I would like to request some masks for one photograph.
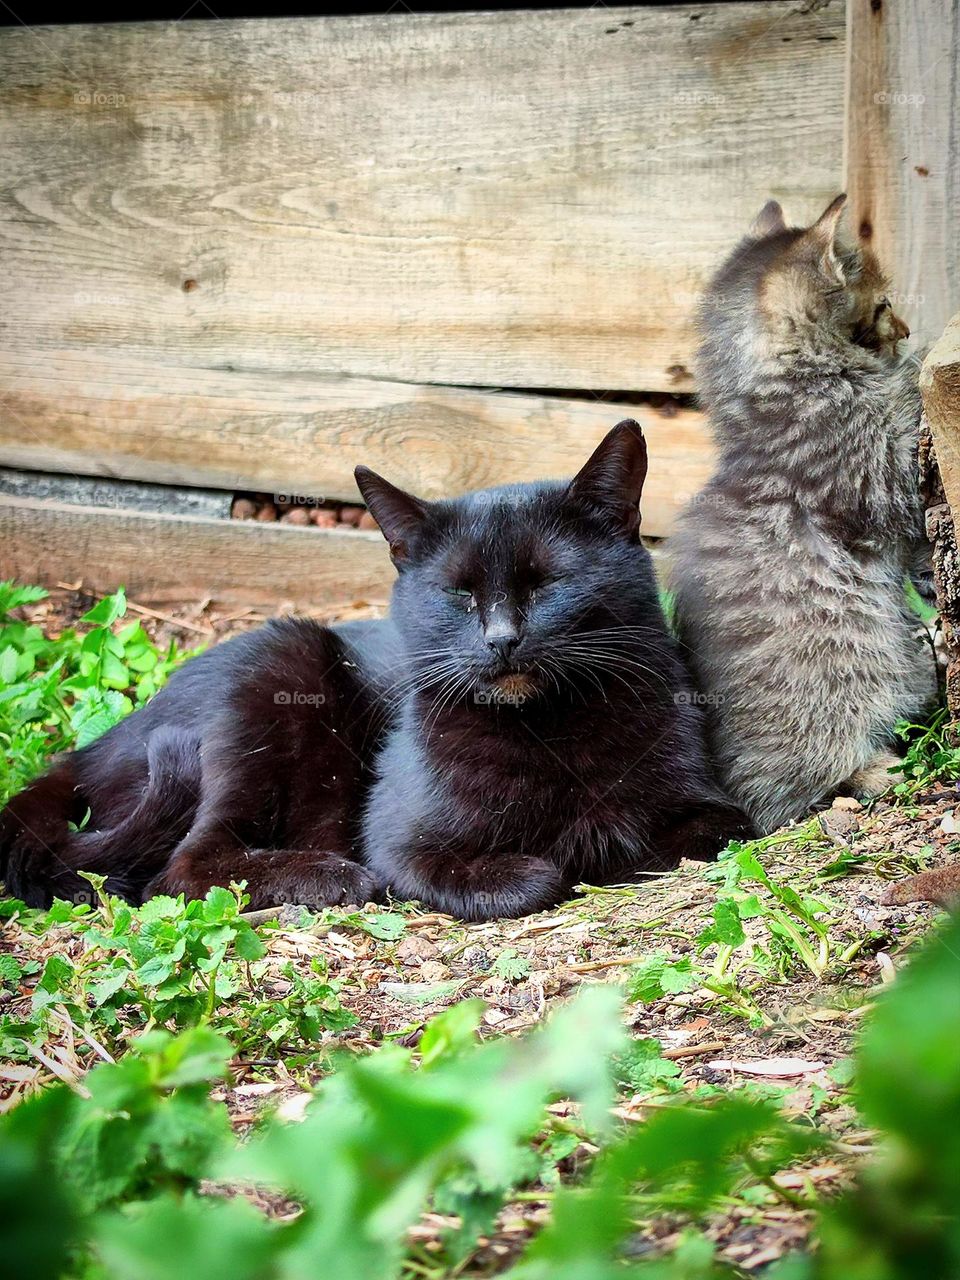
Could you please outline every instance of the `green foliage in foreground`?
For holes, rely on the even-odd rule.
[[[525,1197],[552,1200],[552,1218],[508,1273],[515,1280],[719,1280],[729,1276],[700,1227],[713,1209],[797,1196],[776,1185],[775,1174],[829,1142],[806,1122],[789,1123],[752,1093],[681,1095],[679,1073],[654,1040],[629,1040],[622,1031],[614,989],[592,987],[538,1031],[520,1040],[475,1041],[484,1005],[475,999],[454,1006],[428,1024],[415,1051],[389,1043],[367,1057],[329,1059],[329,1043],[355,1023],[319,959],[307,973],[271,956],[242,914],[241,889],[213,889],[202,903],[161,898],[135,909],[105,895],[91,876],[91,904],[58,903],[46,914],[0,900],[0,917],[18,912],[20,926],[41,932],[62,927],[84,944],[52,955],[41,970],[0,954],[0,993],[33,988],[27,1021],[0,1015],[0,1059],[28,1062],[70,1024],[86,1057],[113,1056],[83,1076],[82,1094],[57,1085],[0,1118],[0,1229],[4,1275],[35,1280],[305,1280],[323,1274],[371,1280],[453,1277],[502,1207]],[[865,1124],[882,1132],[881,1147],[852,1191],[821,1208],[816,1252],[786,1260],[766,1274],[770,1280],[947,1280],[960,1272],[960,923],[933,940],[881,1000],[866,1028],[855,1069],[856,1098]],[[89,742],[154,693],[185,654],[158,651],[138,624],[120,625],[127,606],[121,589],[55,640],[8,615],[44,592],[0,583],[0,803],[39,772],[52,752]],[[798,969],[828,980],[838,964],[822,896],[772,879],[757,859],[766,842],[731,846],[712,872],[718,900],[689,957],[652,952],[627,978],[636,1001],[706,986],[727,1009],[760,1024],[770,1021],[750,993],[755,975],[789,976]],[[229,1082],[231,1060],[276,1057],[294,1072],[330,1068],[300,1124],[268,1117],[246,1141],[238,1141],[215,1091]],[[901,730],[908,744],[900,796],[960,775],[960,756],[942,717]],[[458,1218],[441,1255],[423,1254],[404,1234],[426,1208]],[[663,1216],[687,1228],[670,1258],[640,1260],[636,1231]],[[330,926],[360,929],[388,943],[405,930],[402,912],[327,913]],[[614,1124],[608,1111],[617,1085],[658,1095],[651,1118],[629,1129]],[[271,1222],[241,1191],[252,1186],[303,1206],[299,1217]],[[529,962],[507,947],[492,966],[503,981],[519,981]],[[558,1096],[576,1099],[580,1115],[560,1118],[546,1108]],[[796,829],[791,841],[813,840],[814,827]]]
[[[166,651],[159,651],[136,620],[114,632],[114,625],[125,615],[127,606],[123,588],[100,601],[80,619],[84,634],[68,629],[55,639],[45,637],[40,627],[9,617],[14,608],[42,600],[48,593],[41,588],[0,581],[0,806],[42,771],[51,754],[92,741],[156,692],[171,672],[189,654],[179,651],[173,641]]]
[[[555,1191],[552,1218],[509,1273],[513,1280],[701,1280],[728,1275],[695,1225],[713,1208],[744,1187],[769,1188],[774,1174],[825,1141],[745,1093],[665,1103],[644,1123],[624,1129],[611,1122],[612,1069],[627,1049],[614,988],[594,986],[544,1026],[521,1040],[474,1041],[483,1006],[477,1000],[454,1006],[427,1025],[417,1054],[395,1045],[343,1063],[322,1083],[301,1124],[270,1118],[246,1143],[232,1137],[224,1104],[211,1100],[210,1089],[228,1078],[231,1044],[203,1022],[175,1036],[161,1029],[145,1033],[121,1061],[99,1065],[85,1077],[86,1097],[58,1086],[21,1104],[0,1121],[0,1216],[6,1274],[40,1280],[174,1280],[182,1275],[228,1280],[295,1280],[320,1274],[387,1280],[402,1275],[410,1256],[403,1234],[429,1204],[460,1216],[462,1227],[449,1241],[454,1266],[519,1187],[536,1175],[529,1143],[543,1132],[551,1098],[577,1098],[583,1130],[600,1149],[584,1179]],[[864,1120],[884,1132],[881,1148],[854,1190],[824,1208],[814,1255],[786,1259],[771,1274],[779,1280],[900,1280],[921,1275],[945,1279],[960,1272],[960,922],[956,922],[928,944],[873,1012],[860,1046],[855,1085]],[[671,1258],[629,1262],[630,1241],[639,1223],[666,1212],[690,1225]],[[271,1222],[243,1196],[225,1192],[243,1186],[272,1190],[304,1207],[293,1221]]]
[[[0,987],[15,988],[25,976],[36,980],[27,1021],[0,1014],[0,1060],[30,1062],[50,1035],[61,1031],[66,1020],[115,1056],[123,1052],[132,1033],[160,1026],[177,1029],[206,1024],[229,1036],[237,1054],[284,1053],[290,1066],[304,1050],[314,1059],[323,1031],[346,1031],[356,1020],[340,1003],[337,983],[328,980],[322,958],[315,958],[308,972],[271,962],[260,937],[240,913],[246,901],[237,885],[231,890],[213,887],[202,901],[156,896],[138,908],[103,893],[103,877],[86,875],[100,899],[100,908],[57,901],[49,911],[29,911],[17,900],[0,901],[0,918],[17,912],[21,927],[38,934],[65,924],[84,945],[76,959],[54,951],[38,975],[26,973],[14,956],[0,956]],[[403,926],[403,917],[364,913],[361,926],[375,932],[384,918]],[[352,923],[343,913],[332,913],[337,923]],[[269,996],[261,994],[266,980],[270,981]]]
[[[902,765],[903,779],[894,786],[895,795],[908,800],[918,792],[936,783],[953,781],[960,777],[960,746],[951,735],[949,714],[945,707],[937,711],[927,723],[900,722],[896,727],[897,734],[907,745]]]

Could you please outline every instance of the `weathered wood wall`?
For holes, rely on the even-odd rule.
[[[361,459],[428,495],[573,469],[607,427],[627,413],[642,418],[652,448],[644,527],[661,535],[710,468],[710,446],[701,416],[684,409],[671,419],[631,404],[627,391],[691,390],[692,314],[708,274],[769,195],[797,222],[814,215],[843,186],[851,192],[851,227],[890,265],[898,307],[924,337],[937,334],[960,301],[960,166],[957,162],[960,0],[920,0],[904,6],[871,0],[735,3],[495,13],[8,29],[0,34],[0,464],[169,483],[356,498],[351,466]],[[96,516],[22,501],[1,504],[2,571],[77,560],[81,547],[97,579],[173,587],[179,560],[194,577],[209,554],[239,555],[253,591],[282,580],[343,598],[348,574],[372,586],[366,554],[316,533],[301,570],[283,572],[295,543],[278,530],[261,572],[251,564],[260,530],[189,537],[163,518],[147,528],[114,512],[107,532],[93,535]]]
[[[349,467],[360,460],[387,467],[427,493],[535,474],[563,474],[622,413],[611,391],[691,388],[691,318],[703,280],[769,194],[799,219],[815,213],[841,186],[844,9],[763,1],[688,6],[7,30],[0,35],[0,252],[3,256],[0,462],[187,483],[317,488],[332,497],[355,497]],[[646,521],[650,533],[667,533],[673,511],[707,471],[710,452],[698,417],[683,415],[652,424],[654,465]],[[549,399],[491,395],[496,388],[559,388]],[[564,397],[565,387],[607,395],[596,403]]]
[[[875,0],[847,0],[847,125],[845,151],[850,226],[865,242],[873,244],[891,277],[896,308],[908,321],[919,344],[925,347],[936,341],[960,303],[960,0],[912,0],[908,3],[879,3]]]

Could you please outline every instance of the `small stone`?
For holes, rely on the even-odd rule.
[[[341,523],[355,527],[357,527],[362,516],[364,509],[358,506],[346,505],[340,508],[339,517]]]
[[[854,797],[844,796],[838,796],[833,800],[832,808],[852,812],[861,810],[863,806],[860,801]]]
[[[423,981],[429,983],[438,983],[449,979],[451,975],[450,969],[444,964],[434,960],[427,960],[420,965],[420,976]]]
[[[233,502],[231,509],[231,516],[235,519],[247,520],[256,518],[258,508],[256,503],[249,499],[245,498],[236,498]]]
[[[256,520],[263,522],[276,522],[278,518],[277,510],[273,503],[265,503],[256,514]]]
[[[286,512],[281,518],[281,522],[293,525],[302,526],[307,526],[310,522],[309,514],[305,508],[301,507],[293,507]]]
[[[405,965],[418,965],[429,960],[436,960],[439,954],[437,947],[427,938],[417,934],[411,934],[400,941],[394,954],[397,961]]]
[[[333,528],[338,524],[336,512],[325,508],[316,508],[310,512],[310,522],[317,527],[324,528]]]
[[[379,525],[375,519],[369,511],[363,511],[360,517],[357,527],[362,530],[368,530],[375,531],[379,530]]]
[[[466,964],[472,969],[477,972],[486,972],[490,967],[491,961],[488,951],[480,945],[474,945],[467,948],[463,954],[463,958]]]

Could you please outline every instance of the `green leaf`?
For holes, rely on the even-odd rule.
[[[461,1001],[439,1014],[428,1022],[420,1038],[419,1048],[422,1064],[426,1068],[445,1058],[455,1055],[475,1042],[476,1032],[487,1006],[481,999]]]
[[[239,922],[233,944],[236,955],[241,959],[247,962],[259,960],[267,954],[267,949],[253,928],[244,922]]]
[[[356,918],[356,925],[372,937],[384,941],[393,941],[399,939],[406,932],[406,923],[404,918],[399,912],[381,912],[368,914],[359,913]]]
[[[126,600],[124,588],[120,587],[113,595],[105,597],[95,606],[81,617],[80,622],[107,628],[126,613]]]
[[[264,1217],[241,1199],[227,1200],[189,1195],[182,1197],[170,1194],[138,1207],[136,1213],[115,1213],[97,1220],[96,1249],[111,1280],[172,1280],[179,1266],[187,1267],[180,1273],[205,1280],[260,1280],[274,1273],[270,1258],[282,1240],[282,1232],[270,1226]]]
[[[494,975],[506,981],[518,981],[525,977],[529,974],[531,967],[529,960],[519,955],[516,949],[508,947],[499,953],[491,969]]]

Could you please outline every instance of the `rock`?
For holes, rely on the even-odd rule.
[[[379,525],[375,519],[369,511],[363,511],[360,517],[357,527],[362,530],[368,530],[375,531],[379,530]]]
[[[235,519],[247,520],[256,518],[258,508],[256,503],[249,499],[245,498],[238,498],[233,501],[231,509],[231,517]]]
[[[256,520],[263,522],[276,522],[278,518],[277,510],[273,503],[268,502],[262,506],[255,516]]]
[[[338,522],[336,512],[325,508],[316,508],[310,512],[310,520],[313,525],[323,528],[335,528]]]
[[[422,963],[420,967],[420,975],[423,981],[429,983],[435,983],[443,981],[451,977],[451,970],[444,964],[438,961],[432,960],[427,960]]]
[[[851,812],[860,811],[863,807],[861,802],[854,797],[848,796],[838,796],[833,800],[832,809]]]
[[[339,517],[341,523],[355,527],[357,527],[362,516],[364,509],[358,506],[344,506],[340,508]]]
[[[394,953],[395,959],[402,964],[410,966],[419,965],[428,960],[436,960],[439,955],[437,947],[427,938],[418,934],[411,934],[400,941]]]

